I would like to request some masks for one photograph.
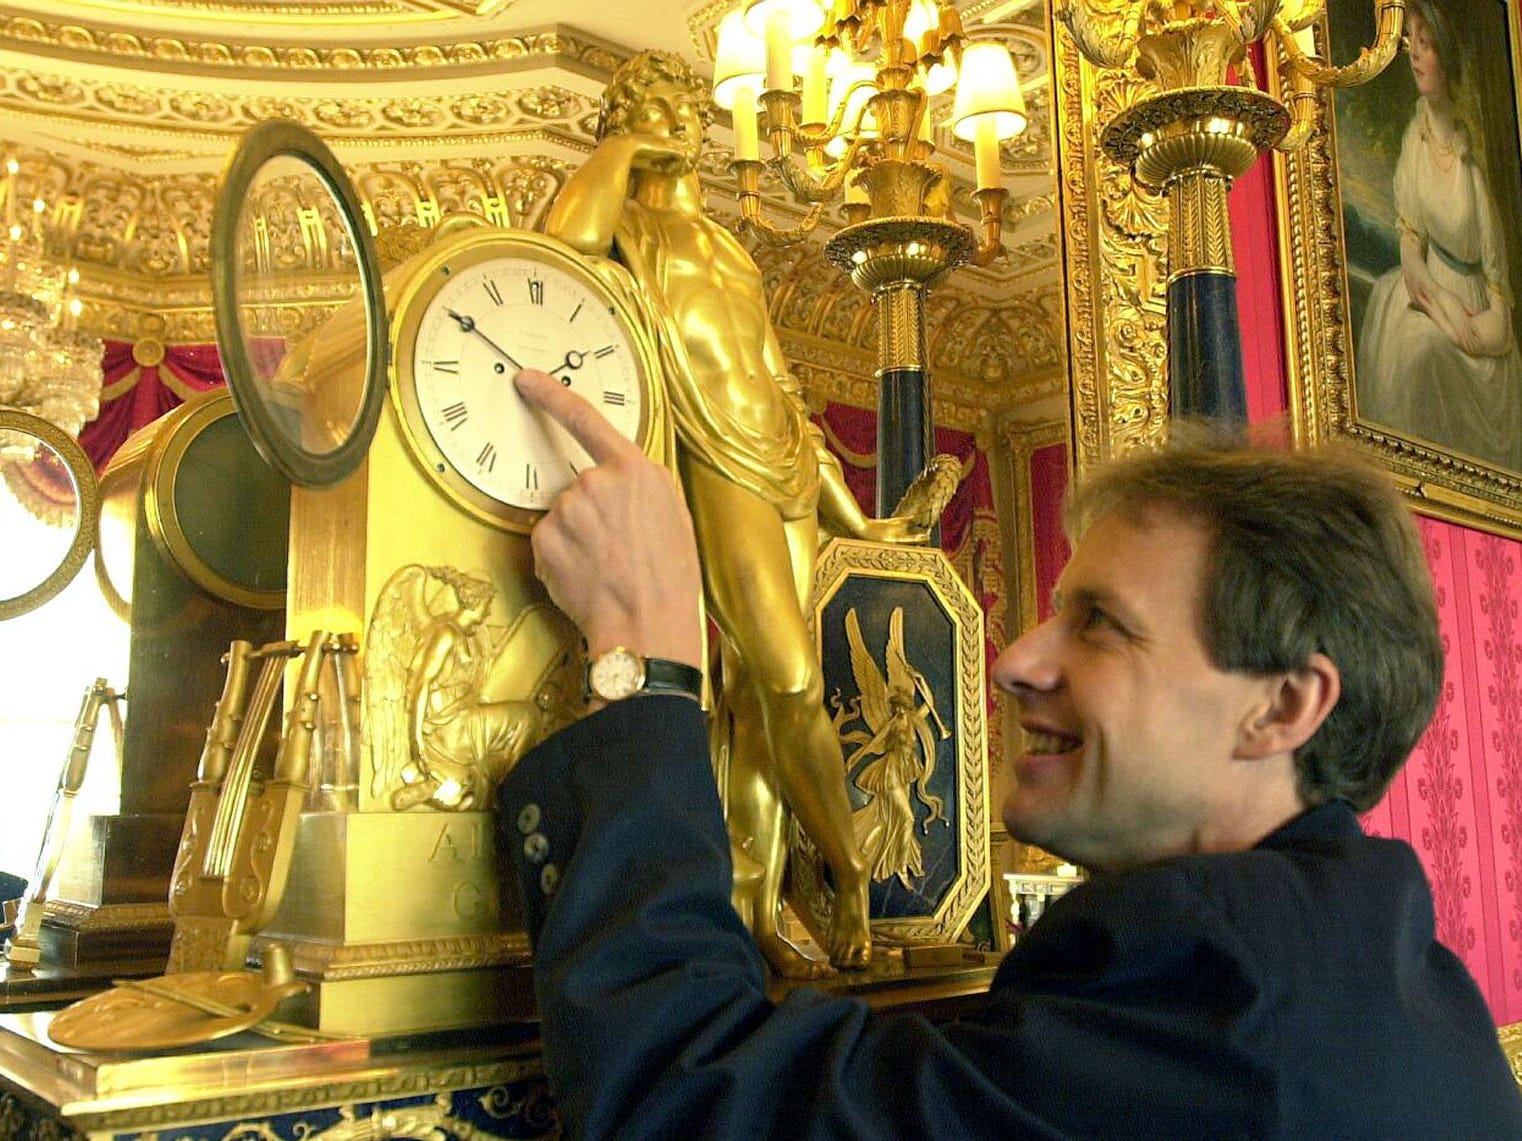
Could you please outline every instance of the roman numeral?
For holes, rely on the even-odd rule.
[[[494,304],[499,306],[503,304],[503,298],[499,287],[495,281],[489,278],[483,281],[483,287]]]
[[[477,465],[489,472],[494,470],[496,451],[494,444],[487,442],[476,458]]]
[[[612,355],[615,351],[615,347],[611,345],[600,348],[593,353],[595,357],[600,359]]]
[[[574,321],[583,307],[584,302],[579,302],[568,319],[569,323]]]
[[[539,489],[539,478],[537,469],[535,465],[531,463],[525,465],[525,476],[524,483],[525,489],[536,491]]]
[[[529,297],[532,304],[539,305],[543,305],[544,301],[544,284],[542,280],[536,279],[529,279],[527,283],[529,292]]]
[[[457,402],[443,408],[441,411],[444,419],[449,425],[452,430],[457,429],[468,420],[468,411],[464,402]]]
[[[604,403],[616,407],[622,407],[626,405],[626,394],[622,392],[608,391],[603,391],[602,398]]]
[[[431,368],[436,371],[449,374],[457,375],[459,371],[459,360],[451,359],[449,360],[436,360],[428,363]]]

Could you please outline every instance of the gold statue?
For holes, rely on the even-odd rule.
[[[846,771],[855,773],[854,784],[870,798],[854,815],[854,831],[874,882],[896,876],[906,888],[914,889],[912,879],[924,875],[922,848],[915,833],[910,791],[930,811],[921,828],[927,832],[934,821],[949,825],[942,800],[928,790],[935,768],[936,747],[929,723],[933,718],[942,740],[951,734],[937,711],[934,696],[923,673],[909,663],[904,646],[903,607],[891,611],[885,656],[886,678],[866,647],[855,608],[848,611],[845,619],[852,669],[859,696],[844,704],[834,695],[837,727],[860,719],[867,727],[841,733],[842,744],[859,746],[845,760]]]
[[[836,967],[862,968],[871,960],[867,867],[854,837],[839,744],[823,704],[821,669],[802,614],[823,522],[831,532],[863,539],[922,542],[926,530],[917,519],[868,520],[850,494],[839,466],[808,419],[769,320],[761,273],[734,235],[705,215],[697,166],[711,112],[705,85],[677,55],[647,50],[620,66],[604,94],[596,149],[561,191],[547,218],[546,231],[587,254],[617,257],[632,271],[657,316],[663,367],[676,426],[679,468],[702,559],[707,607],[721,634],[722,712],[733,716],[724,799],[737,867],[735,901],[771,967],[785,976],[808,977],[822,969],[779,935],[778,921],[786,852],[784,806],[790,808],[833,872],[836,894],[825,948]]]
[[[451,568],[410,565],[399,569],[383,588],[369,629],[365,692],[375,761],[372,791],[399,812],[420,804],[459,812],[487,807],[493,787],[523,752],[557,725],[550,723],[562,704],[544,683],[526,700],[489,700],[485,695],[492,671],[535,606],[522,611],[507,631],[485,625],[495,591],[490,579]]]

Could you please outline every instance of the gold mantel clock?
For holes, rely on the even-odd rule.
[[[649,343],[633,310],[589,260],[560,243],[533,233],[475,227],[441,244],[417,264],[397,301],[393,348],[394,395],[405,436],[423,468],[454,503],[488,521],[526,530],[591,459],[565,431],[529,409],[513,389],[513,377],[524,366],[549,372],[601,408],[623,434],[643,444],[647,442],[656,371]]]
[[[429,245],[379,278],[364,270],[365,224],[348,179],[309,131],[285,124],[264,128],[269,162],[232,162],[212,245],[214,289],[229,384],[265,416],[265,434],[286,452],[292,488],[286,638],[304,646],[318,629],[357,639],[359,700],[325,702],[358,710],[314,734],[311,793],[297,826],[284,896],[252,947],[282,942],[313,991],[295,1017],[326,1031],[381,1035],[475,1025],[527,1013],[527,989],[503,984],[502,967],[528,961],[522,922],[500,912],[489,803],[494,785],[524,750],[580,713],[582,653],[575,628],[553,607],[534,574],[527,531],[588,458],[570,438],[530,411],[511,384],[520,366],[544,369],[587,396],[659,462],[671,463],[674,447],[651,317],[626,270],[542,236],[456,217],[444,220]],[[340,453],[351,470],[335,474]]]

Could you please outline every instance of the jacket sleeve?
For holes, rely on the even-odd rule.
[[[1118,1130],[1131,1137],[1263,1136],[1248,1124],[1273,1113],[1270,1083],[1215,1032],[1232,1012],[1212,1009],[1183,1029],[1169,1008],[1176,1000],[1207,1007],[1213,992],[1239,1002],[1241,986],[1214,986],[1211,969],[1236,970],[1189,954],[1188,939],[1166,938],[1166,961],[1153,966],[1129,962],[1115,978],[1115,949],[1088,948],[1075,964],[1030,954],[1034,981],[1017,982],[1007,961],[986,1012],[974,1019],[938,1027],[913,1014],[872,1014],[863,1002],[802,988],[777,1005],[768,1000],[763,962],[730,904],[730,858],[700,710],[684,698],[651,696],[617,703],[555,736],[524,758],[500,789],[499,838],[516,867],[536,955],[535,978],[547,1073],[571,1135],[584,1138],[739,1137],[1077,1137]],[[1139,984],[1145,1003],[1132,1007],[1119,997]],[[1181,1117],[1158,1112],[1159,1101],[1179,1105]],[[1171,912],[1198,910],[1188,901],[1177,901]]]

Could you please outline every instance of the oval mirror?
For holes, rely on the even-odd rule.
[[[99,510],[98,487],[90,459],[74,439],[45,419],[14,409],[0,408],[0,541],[6,553],[0,560],[0,621],[35,610],[63,590],[78,573],[94,544]]]
[[[213,301],[219,350],[234,403],[254,445],[267,463],[293,482],[307,487],[328,487],[347,477],[361,462],[375,431],[384,399],[386,342],[384,298],[377,255],[355,191],[331,152],[314,133],[294,123],[274,119],[256,126],[243,138],[226,171],[214,214],[211,244]],[[313,317],[324,318],[314,329],[303,324]]]

